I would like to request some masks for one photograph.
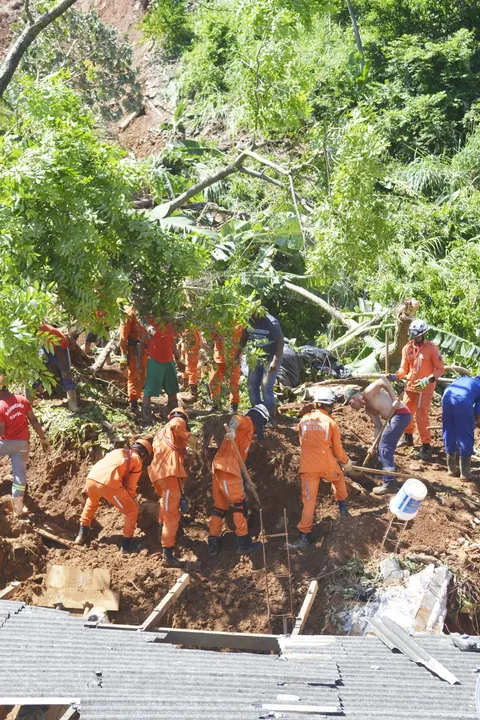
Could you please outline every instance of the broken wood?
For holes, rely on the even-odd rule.
[[[147,631],[153,628],[164,614],[168,611],[189,584],[190,578],[189,573],[183,573],[181,577],[177,580],[175,584],[167,593],[158,605],[154,609],[139,628],[139,631]]]
[[[426,485],[431,495],[436,495],[436,491],[431,482],[431,481],[422,476],[415,473],[408,474],[394,471],[388,471],[369,468],[353,465],[351,469],[359,473],[378,475],[387,475],[402,479],[418,479]]]
[[[284,167],[262,156],[250,149],[245,149],[244,153],[258,162],[267,166],[286,176],[290,176],[290,171]]]
[[[10,598],[15,592],[17,588],[21,585],[21,581],[13,581],[7,585],[4,589],[0,591],[0,600],[6,600]]]
[[[74,546],[74,542],[60,537],[42,528],[36,526],[32,526],[35,532],[36,532],[43,537],[50,540],[69,548]]]
[[[123,131],[127,129],[130,124],[139,116],[145,111],[143,106],[137,110],[129,114],[125,119],[121,121],[118,125],[119,130],[123,132]]]
[[[355,329],[358,325],[358,323],[342,314],[338,309],[332,306],[324,300],[316,295],[301,287],[287,281],[284,284],[286,288],[302,296],[321,307],[329,314],[336,319],[342,324],[351,329]]]
[[[245,483],[248,489],[252,494],[255,500],[259,507],[261,507],[260,499],[255,485],[253,482],[242,457],[234,440],[230,440],[241,469],[243,471],[245,478]],[[230,432],[228,425],[224,423],[224,429],[226,433]]]
[[[75,566],[68,566],[55,564],[48,566],[45,578],[45,583],[48,587],[57,588],[69,588],[100,590],[109,589],[111,585],[111,576],[109,568],[83,568]]]
[[[120,592],[109,589],[97,590],[86,588],[74,588],[72,587],[60,588],[51,587],[46,589],[42,596],[35,598],[35,604],[51,607],[62,605],[68,609],[84,609],[87,605],[95,607],[99,607],[107,611],[118,611],[120,602]]]
[[[99,354],[93,365],[89,368],[88,373],[94,374],[103,367],[106,361],[108,356],[114,349],[117,339],[116,337],[112,337],[108,342]]]
[[[296,618],[294,627],[291,634],[293,635],[297,635],[301,633],[304,627],[318,591],[318,582],[314,579],[310,584],[298,616]]]

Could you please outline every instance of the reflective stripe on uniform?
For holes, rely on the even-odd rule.
[[[229,497],[228,486],[226,481],[225,480],[223,481],[224,489],[225,493],[227,497]]]
[[[306,499],[309,500],[311,499],[310,494],[308,482],[305,482],[305,487]]]
[[[117,496],[113,495],[114,499],[118,505],[119,507],[123,509],[124,507],[117,497]]]
[[[168,511],[168,506],[170,491],[170,489],[167,489],[165,497],[165,503],[164,507],[165,511]]]

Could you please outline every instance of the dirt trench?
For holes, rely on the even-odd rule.
[[[8,459],[0,460],[0,588],[13,580],[23,581],[13,597],[31,603],[38,602],[47,565],[53,563],[86,567],[108,567],[112,574],[112,587],[121,591],[120,612],[110,614],[114,622],[140,624],[175,581],[181,571],[164,567],[156,534],[157,498],[146,474],[139,483],[139,498],[143,507],[135,537],[140,552],[124,558],[118,550],[122,529],[122,516],[112,507],[102,503],[94,525],[94,537],[89,547],[64,549],[39,537],[31,524],[16,520],[9,513],[10,471]],[[268,632],[265,598],[265,574],[262,555],[238,558],[231,515],[227,516],[222,552],[215,561],[208,558],[206,539],[211,500],[211,463],[226,417],[208,417],[203,425],[203,448],[191,459],[186,489],[190,503],[189,515],[183,518],[177,539],[179,552],[187,559],[191,583],[161,623],[176,627],[245,632]],[[303,554],[292,554],[293,611],[298,612],[310,580],[319,579],[319,590],[304,633],[342,632],[335,618],[351,588],[365,583],[377,567],[382,541],[389,518],[388,501],[352,491],[349,499],[352,518],[340,519],[328,484],[323,483],[317,505],[312,547]],[[480,586],[479,532],[480,498],[476,485],[447,477],[443,454],[438,447],[430,464],[413,459],[412,450],[404,448],[398,451],[398,469],[426,475],[435,486],[438,494],[425,500],[417,517],[403,533],[398,551],[402,559],[415,552],[435,556],[448,565],[456,575],[446,627],[450,630],[475,630],[477,593]],[[289,532],[295,537],[301,508],[298,462],[299,453],[295,418],[281,417],[277,426],[266,431],[265,441],[254,446],[247,461],[262,501],[266,533],[277,533],[283,530],[283,508],[287,510]],[[75,537],[83,503],[82,490],[91,459],[77,448],[47,457],[36,447],[30,459],[28,474],[28,502],[34,524],[47,526],[70,540]],[[282,538],[270,540],[267,546],[268,574],[272,612],[281,613],[289,611],[288,583],[274,576],[287,573],[287,558]],[[349,408],[340,408],[336,413],[347,453],[360,465],[372,433],[367,418]],[[401,523],[392,526],[383,553],[394,552]],[[253,536],[259,532],[259,514],[251,511],[250,525]],[[468,597],[470,612],[459,612],[461,597]],[[275,619],[272,631],[282,633],[283,623]]]

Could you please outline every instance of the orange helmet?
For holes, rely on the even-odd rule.
[[[138,446],[140,446],[146,450],[148,454],[148,458],[151,459],[153,456],[153,449],[152,445],[148,440],[144,439],[139,439],[135,441],[136,442],[132,445],[132,449],[139,449]]]
[[[169,421],[175,417],[179,416],[184,418],[185,422],[188,422],[189,418],[189,416],[187,412],[184,408],[178,407],[172,410],[169,414],[168,419]]]

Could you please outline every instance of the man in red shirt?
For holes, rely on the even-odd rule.
[[[9,455],[11,460],[13,477],[12,488],[12,501],[14,514],[20,516],[28,512],[23,503],[26,486],[26,469],[29,453],[29,421],[40,439],[44,450],[49,451],[50,446],[43,429],[33,412],[30,402],[24,396],[11,393],[3,383],[4,378],[0,375],[0,455]]]
[[[151,406],[151,398],[160,396],[163,389],[167,394],[168,402],[167,407],[170,412],[178,405],[177,396],[179,389],[175,361],[176,350],[175,345],[176,331],[173,324],[164,318],[158,323],[150,320],[153,331],[150,335],[147,346],[148,356],[146,380],[142,405],[142,414],[144,421],[150,423],[152,419]]]

